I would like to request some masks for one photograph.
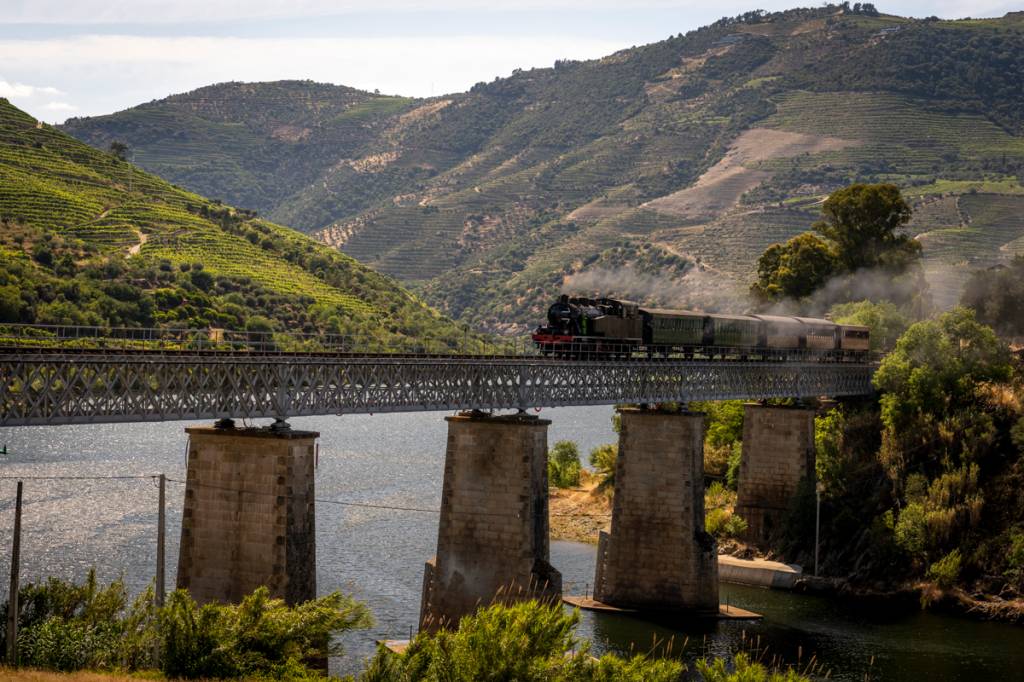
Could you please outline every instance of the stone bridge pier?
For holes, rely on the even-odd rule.
[[[767,406],[755,403],[745,404],[741,461],[735,510],[749,525],[744,539],[755,544],[763,544],[769,541],[781,525],[792,504],[802,481],[808,477],[812,486],[815,478],[814,408]]]
[[[549,564],[547,452],[547,429],[550,421],[524,415],[490,416],[479,413],[467,413],[447,418],[448,434],[436,557],[426,562],[421,605],[420,628],[430,630],[456,626],[460,618],[496,601],[508,602],[535,597],[554,600],[561,598],[561,574]]]
[[[263,584],[269,587],[271,595],[293,605],[316,597],[316,581],[314,499],[314,468],[316,432],[304,431],[194,427],[185,429],[190,438],[177,586],[188,589],[196,602],[237,602]]]
[[[719,609],[717,554],[715,541],[704,529],[703,445],[704,435],[704,415],[699,413],[672,413],[630,408],[620,410],[621,424],[610,533],[600,534],[594,592],[594,600],[613,606],[642,610],[717,614]]]

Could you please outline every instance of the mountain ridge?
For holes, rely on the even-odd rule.
[[[0,262],[0,322],[142,327],[157,326],[240,329],[350,335],[359,338],[364,347],[414,348],[419,347],[447,348],[466,340],[466,330],[438,314],[391,279],[297,232],[260,218],[255,212],[234,208],[177,187],[110,154],[95,149],[39,121],[0,98]]]
[[[319,238],[407,283],[448,314],[489,328],[521,331],[540,315],[544,302],[575,282],[610,280],[624,267],[666,286],[610,291],[700,307],[728,307],[741,299],[757,257],[766,246],[805,230],[816,217],[815,205],[829,192],[851,182],[897,181],[920,209],[910,229],[924,238],[926,267],[940,304],[953,301],[968,269],[993,264],[1019,251],[1024,233],[1010,218],[1022,207],[1024,168],[1024,20],[1012,14],[1000,19],[949,21],[855,14],[836,5],[766,14],[753,12],[592,61],[558,61],[552,68],[524,70],[441,98],[365,103],[345,135],[349,145],[328,142],[331,124],[310,130],[320,155],[313,182],[288,184],[290,194],[270,208],[270,216],[318,234]],[[123,114],[68,123],[67,130],[91,142],[125,130]],[[308,167],[301,140],[275,147],[292,149],[290,164]],[[143,139],[126,138],[143,156],[154,148]],[[198,126],[166,129],[187,136],[201,133]]]

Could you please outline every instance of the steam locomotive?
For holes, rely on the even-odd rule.
[[[767,315],[727,315],[646,307],[634,302],[609,298],[572,298],[564,295],[547,310],[547,325],[538,327],[532,335],[533,342],[543,354],[563,357],[628,357],[640,351],[650,357],[676,355],[707,358],[781,360],[809,357],[824,361],[862,361],[868,356],[870,343],[869,330],[865,326],[837,324],[824,319]]]

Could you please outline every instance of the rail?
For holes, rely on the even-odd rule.
[[[103,354],[110,352],[173,355],[228,355],[389,357],[485,357],[500,358],[547,357],[558,360],[601,361],[642,359],[673,362],[683,360],[782,362],[876,362],[876,355],[860,352],[826,351],[812,349],[740,348],[729,346],[710,346],[691,349],[640,346],[595,339],[560,344],[556,353],[543,354],[530,339],[518,338],[486,340],[466,333],[456,338],[416,340],[405,338],[387,342],[370,334],[351,335],[293,332],[234,330],[215,328],[154,328],[70,325],[2,324],[0,328],[0,351],[11,352],[35,351],[49,353],[69,352]]]

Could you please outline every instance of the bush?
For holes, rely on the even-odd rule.
[[[292,607],[270,597],[267,588],[261,587],[237,605],[209,604],[199,607],[183,589],[170,594],[165,607],[156,609],[151,588],[128,607],[124,584],[119,580],[99,589],[92,570],[84,584],[67,583],[53,578],[40,586],[26,585],[20,592],[18,649],[21,665],[63,671],[87,669],[134,671],[160,669],[169,678],[272,677],[279,679],[304,679],[320,676],[308,667],[308,663],[342,652],[331,640],[332,634],[372,624],[366,607],[339,592]],[[6,624],[6,603],[2,623]]]
[[[941,589],[948,589],[954,585],[959,578],[961,566],[961,554],[957,548],[928,567],[927,576],[928,579],[936,583]]]
[[[771,670],[760,662],[752,662],[746,654],[739,653],[732,659],[732,666],[728,665],[726,660],[721,658],[713,659],[701,659],[696,662],[696,667],[702,682],[809,682],[809,678],[791,669],[783,670]]]
[[[361,679],[365,682],[475,682],[479,680],[515,680],[519,682],[555,682],[611,680],[626,682],[675,682],[681,679],[686,666],[673,660],[653,660],[639,655],[626,660],[610,654],[598,660],[590,656],[588,643],[576,640],[574,633],[579,621],[579,612],[566,613],[560,605],[529,601],[508,606],[493,605],[463,619],[457,631],[442,631],[434,635],[422,632],[416,635],[404,653],[395,654],[381,647]]]
[[[595,469],[597,474],[602,478],[596,489],[600,491],[610,490],[614,488],[615,474],[618,452],[618,448],[617,444],[605,444],[592,449],[589,455],[589,462]]]
[[[548,452],[548,466],[549,484],[562,489],[579,486],[581,466],[578,446],[572,441],[563,440],[555,443],[554,447]]]
[[[733,442],[732,450],[727,463],[726,476],[726,485],[733,490],[738,490],[739,475],[742,459],[742,441]]]
[[[748,528],[747,522],[741,517],[733,513],[730,509],[722,508],[708,510],[705,516],[705,531],[717,539],[736,538],[742,535]]]
[[[371,625],[369,613],[364,606],[337,592],[290,608],[282,600],[270,598],[266,587],[260,587],[238,605],[207,604],[199,607],[183,589],[172,593],[160,615],[163,650],[161,670],[167,677],[193,679],[204,677],[246,677],[250,676],[293,677],[304,670],[307,662],[341,653],[340,645],[331,644],[331,634]]]

